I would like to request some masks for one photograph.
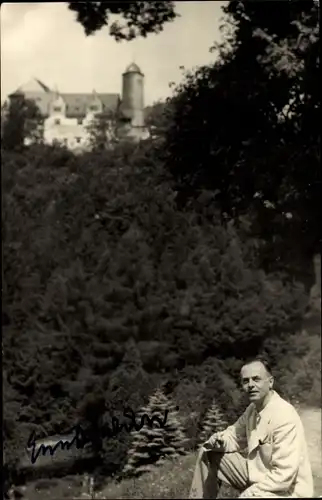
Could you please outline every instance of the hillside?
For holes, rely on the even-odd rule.
[[[248,357],[263,354],[270,358],[278,393],[303,408],[308,430],[316,440],[315,419],[310,409],[321,407],[321,372],[320,271],[321,252],[320,165],[319,5],[312,0],[304,2],[280,2],[278,17],[273,2],[227,2],[223,10],[223,40],[209,49],[216,55],[208,64],[187,70],[182,66],[182,81],[173,87],[171,97],[145,110],[151,137],[136,144],[113,138],[113,123],[94,123],[91,151],[74,153],[62,145],[44,145],[41,116],[23,96],[11,101],[1,125],[3,300],[2,305],[4,414],[3,419],[4,489],[36,482],[41,495],[52,494],[50,483],[61,489],[57,496],[80,495],[84,478],[91,477],[98,492],[111,480],[127,488],[135,484],[158,491],[156,470],[148,486],[144,473],[162,462],[165,468],[160,481],[169,495],[188,487],[188,474],[180,483],[180,467],[191,469],[201,436],[220,424],[233,422],[246,405],[240,390],[240,368]],[[87,444],[87,460],[72,454],[69,464],[56,455],[44,466],[20,459],[36,441],[55,442],[76,428],[83,431],[77,446]],[[171,2],[149,12],[140,32],[142,2],[118,3],[115,8],[128,22],[130,38],[159,30],[165,20],[174,19]],[[80,5],[80,17],[92,33],[96,31],[95,9],[111,12],[112,4],[91,9]],[[164,423],[164,427],[137,429],[150,413]],[[180,461],[178,470],[165,463],[169,458]],[[120,32],[112,23],[110,34],[120,39]],[[311,445],[312,462],[317,458]]]
[[[112,499],[115,498],[132,498],[136,499],[149,498],[166,498],[170,499],[179,498],[188,498],[189,491],[191,484],[197,453],[193,453],[185,457],[174,462],[170,462],[151,474],[145,476],[141,479],[136,481],[123,481],[119,484],[112,484],[101,492],[98,498]],[[322,469],[321,452],[320,446],[316,444],[321,442],[321,408],[301,408],[300,413],[306,434],[314,478],[315,496],[322,495],[322,477],[321,473]],[[235,498],[238,493],[227,487],[222,487],[218,498]]]
[[[95,437],[113,412],[122,412],[125,404],[137,411],[146,403],[157,388],[161,388],[179,408],[179,418],[185,430],[189,448],[195,447],[206,411],[215,397],[230,422],[235,418],[243,404],[237,386],[240,363],[251,353],[267,352],[272,359],[281,393],[291,399],[295,396],[307,404],[315,404],[319,396],[319,383],[315,370],[319,363],[318,337],[300,329],[309,306],[309,297],[302,283],[288,280],[282,274],[270,273],[256,267],[256,245],[231,222],[225,225],[216,219],[217,209],[199,201],[189,209],[177,208],[173,187],[159,163],[155,165],[147,144],[139,147],[118,148],[106,155],[97,153],[76,157],[64,149],[32,148],[26,153],[3,154],[4,216],[4,345],[5,451],[10,474],[17,474],[17,458],[25,446],[32,430],[40,437],[63,434],[76,423],[81,423]],[[121,478],[131,441],[130,437],[123,432],[112,442],[93,439],[93,470],[98,484],[113,474]],[[296,373],[290,371],[289,357],[293,352],[296,357]]]

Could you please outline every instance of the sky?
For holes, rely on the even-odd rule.
[[[6,96],[33,78],[38,78],[51,88],[56,88],[62,92],[90,92],[94,89],[98,92],[121,93],[122,75],[127,65],[134,61],[138,64],[145,75],[145,104],[149,105],[171,95],[170,82],[181,83],[183,76],[179,67],[183,66],[188,69],[213,62],[216,56],[208,51],[214,42],[222,39],[219,29],[224,1],[200,1],[175,2],[176,10],[181,17],[165,25],[163,32],[129,42],[116,42],[109,34],[109,30],[106,26],[92,36],[86,37],[82,26],[76,22],[76,13],[69,10],[65,2],[13,3],[2,3],[0,12],[1,28],[1,102],[5,100]]]

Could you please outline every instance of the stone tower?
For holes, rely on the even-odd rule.
[[[146,133],[144,121],[144,76],[139,67],[134,62],[128,66],[123,74],[122,98],[121,111],[123,118],[127,123],[127,136],[139,139],[143,137]]]

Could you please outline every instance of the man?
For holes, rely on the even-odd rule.
[[[242,492],[239,498],[255,497],[260,498],[275,497],[279,498],[288,497],[300,498],[313,496],[313,480],[302,423],[294,407],[279,396],[273,389],[274,380],[268,364],[263,358],[255,358],[245,364],[241,370],[241,384],[248,397],[250,404],[238,420],[224,431],[213,434],[204,444],[199,453],[189,498],[216,498],[221,481]]]

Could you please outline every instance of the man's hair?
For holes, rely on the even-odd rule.
[[[264,366],[267,372],[271,377],[272,375],[272,371],[270,362],[267,356],[265,355],[256,355],[258,356],[251,357],[244,362],[242,366],[242,367],[250,364],[256,362],[261,362]]]

